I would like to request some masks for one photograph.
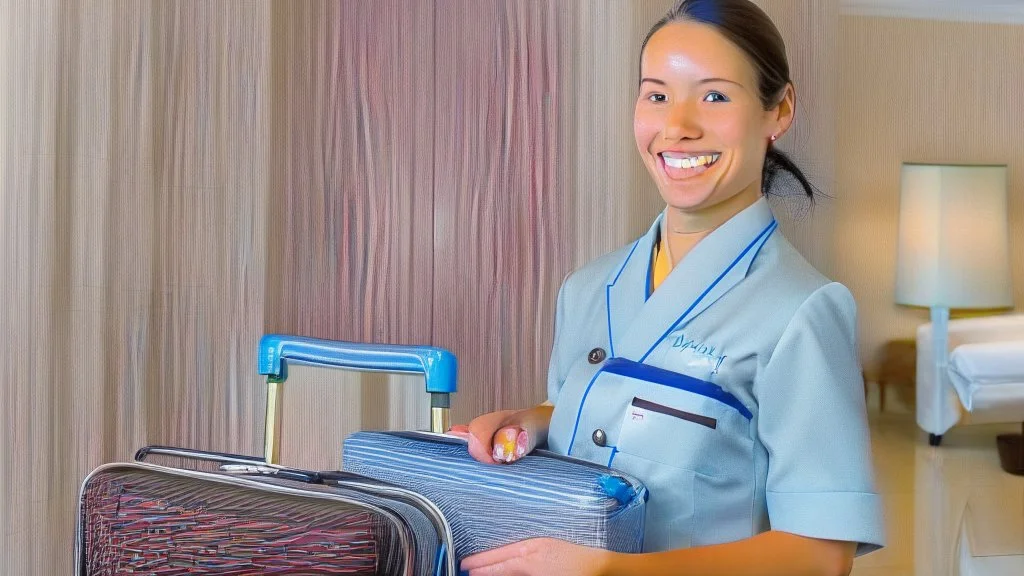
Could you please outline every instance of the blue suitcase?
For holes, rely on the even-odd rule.
[[[451,528],[456,562],[471,554],[532,537],[555,537],[583,545],[630,553],[642,551],[647,490],[639,480],[604,466],[539,450],[512,465],[487,465],[470,458],[464,440],[443,434],[449,427],[450,394],[456,391],[457,363],[448,351],[430,347],[357,344],[269,334],[261,340],[260,373],[268,376],[268,397],[266,461],[275,462],[278,443],[275,432],[280,389],[274,385],[285,380],[288,362],[353,370],[424,374],[426,390],[431,394],[431,432],[357,432],[345,440],[342,455],[342,470],[420,494],[440,509]]]
[[[424,495],[442,511],[452,528],[457,562],[472,554],[533,537],[558,538],[582,545],[629,553],[642,552],[647,489],[635,478],[607,467],[541,450],[536,451],[510,465],[483,464],[469,457],[464,439],[421,432],[356,432],[345,440],[341,467],[346,471],[382,480]]]

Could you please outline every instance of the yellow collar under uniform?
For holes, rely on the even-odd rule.
[[[652,276],[651,291],[656,290],[665,280],[671,271],[672,267],[667,251],[661,249],[661,242],[656,240],[652,260],[651,274]]]
[[[857,352],[855,303],[848,289],[821,276],[783,237],[764,197],[700,240],[653,291],[652,256],[663,218],[659,215],[647,234],[630,245],[598,259],[567,277],[558,294],[555,341],[549,370],[548,395],[555,407],[548,436],[551,450],[616,468],[643,480],[649,491],[644,533],[645,552],[731,542],[771,529],[817,538],[857,542],[859,555],[885,545],[880,497],[875,490],[862,381]]]

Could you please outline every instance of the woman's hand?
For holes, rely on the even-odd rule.
[[[469,454],[475,459],[489,464],[514,462],[547,441],[547,433],[553,407],[545,404],[525,410],[515,411],[500,411],[484,414],[476,418],[468,426],[453,426],[450,433],[467,438]]]
[[[603,573],[608,560],[612,553],[602,549],[590,548],[551,538],[534,538],[466,557],[461,563],[460,570],[469,572],[469,576],[599,576]]]

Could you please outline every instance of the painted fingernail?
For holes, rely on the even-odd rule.
[[[516,447],[516,430],[512,429],[503,429],[495,436],[494,447],[494,455],[493,459],[500,462],[510,462],[515,455]]]
[[[516,442],[516,446],[515,453],[517,457],[522,457],[526,452],[528,444],[528,435],[525,430],[520,432],[517,438]]]

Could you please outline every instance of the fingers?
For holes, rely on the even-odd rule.
[[[455,425],[450,428],[446,434],[452,436],[462,438],[468,440],[470,436],[469,430],[468,426],[464,425]]]
[[[524,562],[519,557],[505,561],[470,570],[465,570],[460,573],[469,576],[531,576],[530,572],[523,567]]]
[[[508,545],[485,551],[469,556],[462,560],[459,567],[461,571],[469,571],[480,570],[482,574],[487,574],[483,570],[503,563],[522,556],[524,551],[521,543],[514,543]],[[473,572],[474,576],[478,572]]]
[[[531,538],[479,553],[465,558],[460,564],[459,569],[471,576],[519,576],[567,574],[565,567],[552,564],[544,559],[544,551],[559,542],[549,538]]]
[[[512,410],[494,412],[482,415],[473,420],[467,427],[453,427],[449,433],[467,438],[467,447],[471,456],[478,461],[491,464],[515,462],[531,452],[546,438],[548,421],[550,417],[550,410],[539,412],[535,409],[516,411]]]
[[[495,464],[498,463],[491,458],[492,449],[490,446],[483,443],[474,435],[470,435],[468,438],[467,448],[470,455],[477,461],[489,464]]]
[[[487,413],[476,418],[468,425],[468,450],[470,455],[478,461],[494,465],[496,461],[492,458],[493,450],[493,438],[495,433],[503,424],[508,417],[516,412],[510,410]]]
[[[511,463],[523,457],[532,450],[531,439],[529,431],[519,426],[507,426],[497,431],[494,436],[492,442],[493,447],[492,452],[492,459],[497,462]]]

